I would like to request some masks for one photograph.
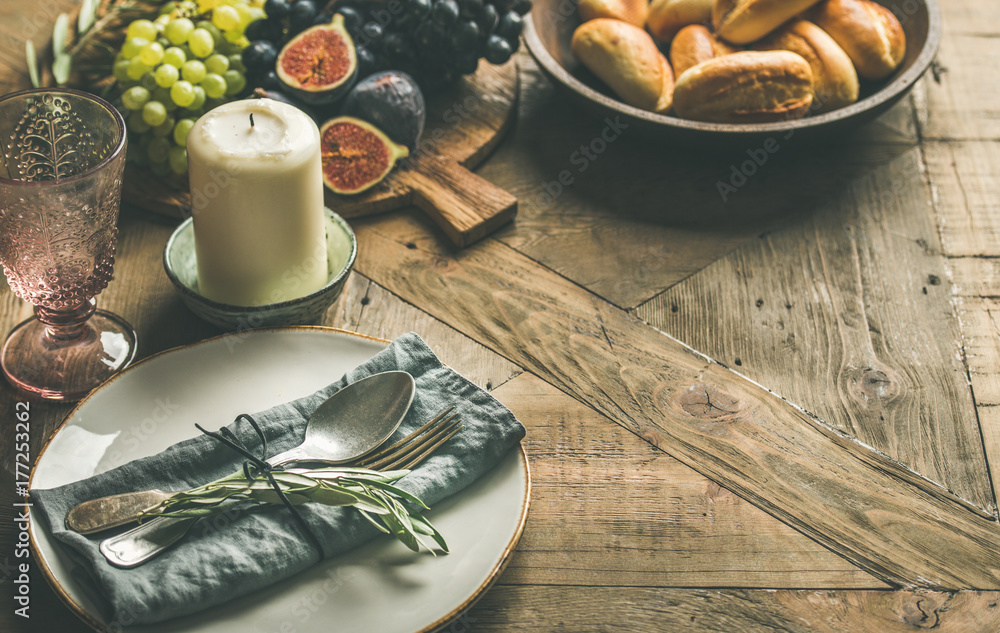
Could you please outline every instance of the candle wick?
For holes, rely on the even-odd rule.
[[[253,113],[250,113],[249,115],[250,123],[251,127],[254,127],[255,123],[254,125]]]

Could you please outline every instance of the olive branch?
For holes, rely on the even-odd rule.
[[[442,535],[419,511],[429,509],[419,498],[393,485],[411,471],[401,470],[379,472],[361,468],[332,468],[274,470],[270,473],[285,499],[294,506],[309,502],[332,506],[353,507],[367,520],[382,532],[392,535],[414,552],[423,547],[435,554],[437,550],[448,554],[448,547]],[[239,471],[233,474],[193,489],[176,493],[140,515],[140,519],[158,516],[199,518],[225,512],[245,504],[263,503],[281,505],[285,503],[266,474]],[[428,543],[425,537],[429,537],[434,543]]]
[[[82,85],[109,84],[111,62],[124,35],[125,28],[131,20],[155,15],[163,0],[82,0],[77,10],[75,28],[71,28],[72,15],[64,12],[57,17],[52,34],[51,49],[52,63],[46,69],[40,62],[40,56],[32,40],[27,40],[25,46],[27,69],[32,84],[36,89],[47,84],[49,75],[57,86],[68,83],[74,69],[82,76],[76,83]]]

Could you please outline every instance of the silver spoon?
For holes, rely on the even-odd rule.
[[[305,461],[339,464],[364,456],[379,446],[395,432],[412,403],[415,387],[413,379],[407,372],[394,371],[373,375],[351,384],[336,393],[319,406],[308,420],[303,444],[265,460],[272,466]],[[149,559],[183,536],[196,520],[185,518],[158,517],[122,534],[107,539],[100,544],[101,551],[112,564],[122,567],[133,567]],[[145,491],[92,500],[74,507],[67,516],[66,525],[71,529],[83,528],[91,532],[134,521],[141,510],[150,508],[171,493]],[[110,508],[115,510],[106,522],[94,517]]]

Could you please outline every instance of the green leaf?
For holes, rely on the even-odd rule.
[[[156,516],[179,517],[191,517],[193,518],[213,515],[218,514],[218,510],[214,508],[191,508],[189,509],[185,509],[163,513]]]
[[[415,505],[418,507],[426,509],[428,508],[421,499],[401,489],[383,482],[378,482],[373,480],[366,483],[372,486],[379,488]]]
[[[366,520],[367,520],[379,530],[386,534],[390,534],[389,530],[380,523],[373,518],[369,513],[359,508],[358,509],[359,511]]]
[[[63,53],[55,56],[52,66],[53,77],[58,85],[64,85],[68,80],[71,72],[72,60],[72,55]]]
[[[444,553],[449,553],[449,548],[443,536],[439,531],[435,528],[421,515],[417,514],[413,514],[410,519],[415,529],[418,533],[432,537]]]
[[[400,478],[410,472],[406,470],[379,472],[361,468],[347,467],[341,468],[328,468],[315,470],[301,469],[291,469],[286,472],[292,472],[296,474],[304,474],[314,479],[335,479],[348,478],[391,482]]]
[[[68,14],[62,13],[57,18],[53,29],[52,42],[52,49],[55,58],[58,58],[60,54],[65,52],[68,34],[69,18]]]
[[[26,40],[26,58],[29,76],[33,87],[36,88],[40,88],[41,84],[39,76],[39,71],[38,67],[36,50],[31,40]]]
[[[311,490],[308,495],[310,501],[330,506],[346,506],[355,505],[358,500],[356,496],[342,489],[323,486],[319,486],[315,490]]]
[[[380,517],[395,537],[403,543],[407,547],[413,551],[419,551],[419,543],[412,531],[408,530],[406,525],[403,524],[395,514],[387,514]]]
[[[254,499],[263,502],[282,505],[284,503],[273,489],[268,489],[264,490],[255,490],[249,495]],[[292,505],[300,505],[309,501],[309,497],[301,494],[290,493],[286,493],[285,496]]]
[[[275,471],[271,473],[275,480],[284,484],[291,488],[306,489],[315,487],[319,484],[315,479],[299,474],[281,471]]]
[[[82,0],[81,7],[78,19],[77,30],[80,35],[84,34],[94,23],[98,6],[98,0]]]

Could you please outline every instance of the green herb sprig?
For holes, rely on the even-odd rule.
[[[80,74],[80,85],[107,87],[110,82],[111,66],[116,50],[124,36],[125,27],[131,20],[141,17],[154,17],[165,0],[82,0],[79,6],[75,28],[71,27],[71,14],[63,13],[57,17],[52,34],[51,64],[48,68],[55,85],[63,85],[69,82],[74,67]],[[30,38],[25,44],[27,68],[32,85],[37,88],[42,86],[46,78],[42,71],[41,56]]]
[[[392,535],[414,552],[423,547],[435,554],[449,552],[445,539],[419,511],[429,509],[419,498],[393,485],[410,471],[404,470],[379,472],[360,468],[328,467],[317,469],[301,469],[275,470],[271,473],[286,498],[294,505],[310,502],[333,506],[351,506],[381,531]],[[193,489],[176,493],[156,506],[142,513],[141,518],[158,516],[185,517],[202,517],[229,511],[239,504],[256,503],[283,504],[266,475],[261,473],[249,479],[242,470],[234,474]],[[429,537],[434,543],[428,543],[425,537]]]

